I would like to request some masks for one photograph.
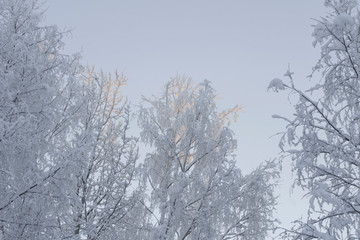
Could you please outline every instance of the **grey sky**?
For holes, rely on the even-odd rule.
[[[311,19],[324,15],[323,1],[305,0],[192,0],[173,1],[169,0],[74,0],[47,0],[44,6],[48,8],[46,15],[46,24],[55,24],[62,28],[73,29],[72,37],[66,39],[66,52],[82,51],[83,61],[107,72],[112,72],[116,69],[128,77],[128,86],[123,90],[133,103],[138,103],[142,94],[148,96],[159,93],[164,83],[177,74],[191,76],[196,83],[208,78],[219,93],[219,108],[231,107],[237,104],[246,106],[238,120],[232,127],[238,141],[238,164],[246,173],[265,159],[277,157],[278,149],[278,137],[269,138],[284,128],[284,122],[270,118],[274,114],[291,115],[291,107],[285,93],[276,94],[266,89],[270,80],[275,77],[283,77],[289,63],[294,73],[295,81],[301,86],[305,86],[312,67],[319,56],[319,49],[312,48],[311,25],[315,22]],[[289,168],[285,163],[282,186],[279,190],[280,198],[278,216],[285,226],[289,226],[289,222],[302,214],[306,214],[306,202],[300,198],[301,194],[297,193],[289,198],[290,179]]]

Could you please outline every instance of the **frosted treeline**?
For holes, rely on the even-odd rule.
[[[321,56],[314,68],[311,77],[315,83],[308,91],[297,88],[290,68],[285,74],[286,80],[276,78],[270,82],[269,89],[297,96],[292,119],[276,115],[287,123],[279,145],[283,153],[277,160],[266,161],[249,174],[242,174],[235,154],[236,140],[230,126],[241,109],[237,107],[221,111],[216,106],[216,92],[207,80],[196,85],[190,78],[179,76],[173,78],[164,85],[162,94],[144,99],[139,107],[130,107],[127,98],[122,95],[122,89],[128,80],[121,74],[106,74],[81,65],[79,56],[62,54],[64,33],[55,26],[43,26],[41,22],[43,9],[36,0],[0,0],[0,240],[17,239],[89,239],[216,240],[235,239],[248,240],[267,239],[272,230],[276,230],[275,238],[292,239],[360,239],[360,46],[360,16],[358,0],[325,0],[329,14],[315,21],[313,46],[320,46]],[[291,161],[297,178],[294,184],[304,189],[309,203],[308,218],[295,221],[292,229],[284,229],[274,217],[277,204],[274,192],[279,178],[280,160]],[[131,136],[130,127],[140,129],[140,136]]]
[[[36,0],[0,0],[0,218],[0,239],[155,239],[263,239],[274,226],[273,213],[276,201],[273,191],[278,174],[278,166],[273,162],[266,162],[249,175],[243,175],[237,166],[234,152],[236,145],[229,121],[238,109],[220,112],[216,107],[214,90],[208,81],[197,85],[186,78],[176,77],[167,83],[163,94],[158,97],[146,99],[141,108],[131,109],[121,92],[127,80],[122,74],[108,75],[80,65],[78,55],[72,56],[61,54],[63,33],[54,26],[41,26],[42,13]],[[139,140],[151,147],[145,158],[139,158]],[[137,122],[141,132],[141,138],[129,135],[129,127]]]

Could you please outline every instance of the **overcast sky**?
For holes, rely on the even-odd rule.
[[[128,77],[128,85],[123,91],[135,105],[140,102],[141,95],[149,96],[160,93],[164,84],[173,76],[186,74],[198,83],[205,79],[211,81],[219,96],[218,108],[230,107],[238,104],[246,107],[240,115],[238,120],[232,127],[238,141],[238,165],[246,173],[266,159],[276,158],[280,151],[277,145],[280,138],[271,136],[284,129],[285,123],[270,117],[274,114],[291,115],[292,109],[286,93],[267,92],[267,87],[270,80],[276,77],[282,78],[290,63],[297,85],[305,87],[308,83],[307,78],[319,55],[319,48],[312,48],[311,25],[315,22],[310,18],[318,18],[326,12],[323,6],[323,1],[305,0],[180,0],[61,0],[49,0],[45,2],[46,12],[45,24],[55,24],[62,28],[72,29],[72,35],[65,39],[67,53],[82,52],[82,63],[92,65],[107,72],[121,71]],[[289,226],[290,221],[302,215],[306,216],[306,200],[301,199],[301,192],[289,196],[291,176],[289,168],[285,163],[281,188],[277,191],[280,195],[277,217],[283,222],[284,226]]]

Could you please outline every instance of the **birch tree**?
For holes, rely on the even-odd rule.
[[[314,68],[314,76],[320,76],[315,85],[306,92],[298,89],[295,85],[290,70],[285,74],[290,81],[284,82],[279,79],[273,80],[269,87],[279,90],[287,90],[297,95],[299,100],[295,105],[293,120],[284,118],[287,123],[286,130],[281,140],[280,146],[285,153],[290,155],[293,162],[293,169],[298,175],[296,184],[306,190],[309,201],[309,212],[307,220],[298,220],[296,225],[284,233],[284,238],[297,239],[360,239],[360,162],[359,158],[360,130],[359,122],[360,110],[359,100],[360,92],[360,80],[359,76],[360,64],[359,44],[360,36],[360,17],[357,0],[328,0],[324,3],[332,12],[326,16],[316,21],[313,34],[315,39],[313,44],[321,46],[321,56]]]
[[[92,71],[84,72],[84,68],[78,63],[78,56],[68,56],[61,53],[64,33],[59,31],[56,26],[41,26],[40,4],[34,0],[0,0],[0,9],[0,133],[0,239],[126,239],[137,234],[136,218],[140,218],[132,210],[139,209],[135,203],[139,195],[140,190],[132,184],[135,178],[136,164],[138,157],[136,144],[137,139],[127,135],[129,127],[130,117],[129,107],[120,93],[120,88],[125,82],[124,76],[116,75],[114,79],[104,74],[97,74]]]
[[[244,176],[236,166],[234,151],[236,147],[236,141],[229,127],[229,121],[239,109],[237,107],[220,113],[216,111],[215,92],[207,80],[196,86],[188,79],[178,77],[168,82],[161,97],[144,100],[148,107],[142,107],[140,112],[139,123],[142,129],[141,136],[143,140],[154,148],[154,152],[148,154],[145,161],[146,180],[150,187],[151,195],[149,200],[144,203],[152,220],[153,228],[149,236],[152,239],[264,239],[268,230],[273,227],[272,213],[276,202],[273,191],[277,171],[274,162],[268,162],[260,167],[251,174]]]
[[[76,152],[72,155],[78,167],[67,169],[67,175],[73,178],[69,185],[73,188],[65,193],[69,196],[68,209],[60,214],[62,235],[67,238],[82,239],[130,239],[126,237],[136,232],[134,219],[131,219],[133,211],[136,207],[137,200],[140,196],[139,190],[133,183],[135,179],[136,162],[138,157],[137,139],[128,135],[130,120],[130,114],[129,105],[120,92],[121,87],[126,83],[125,77],[116,73],[114,77],[103,73],[97,74],[89,67],[83,77],[83,87],[82,94],[85,101],[84,106],[81,110],[80,123],[74,127],[74,136],[72,141]]]
[[[62,38],[63,34],[53,26],[43,27],[39,25],[42,16],[39,12],[37,1],[11,0],[0,0],[0,141],[0,237],[7,239],[46,239],[56,226],[51,209],[53,201],[56,197],[56,187],[53,183],[54,177],[61,169],[65,160],[61,156],[59,150],[63,142],[59,140],[65,135],[71,122],[76,121],[74,117],[80,104],[76,99],[75,94],[78,87],[74,77],[79,70],[77,57],[62,55],[59,51],[63,46]]]

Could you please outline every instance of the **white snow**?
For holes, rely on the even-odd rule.
[[[272,89],[276,92],[278,92],[280,90],[284,90],[285,88],[285,86],[281,79],[277,78],[273,78],[275,79],[271,80],[269,84],[267,90]]]

